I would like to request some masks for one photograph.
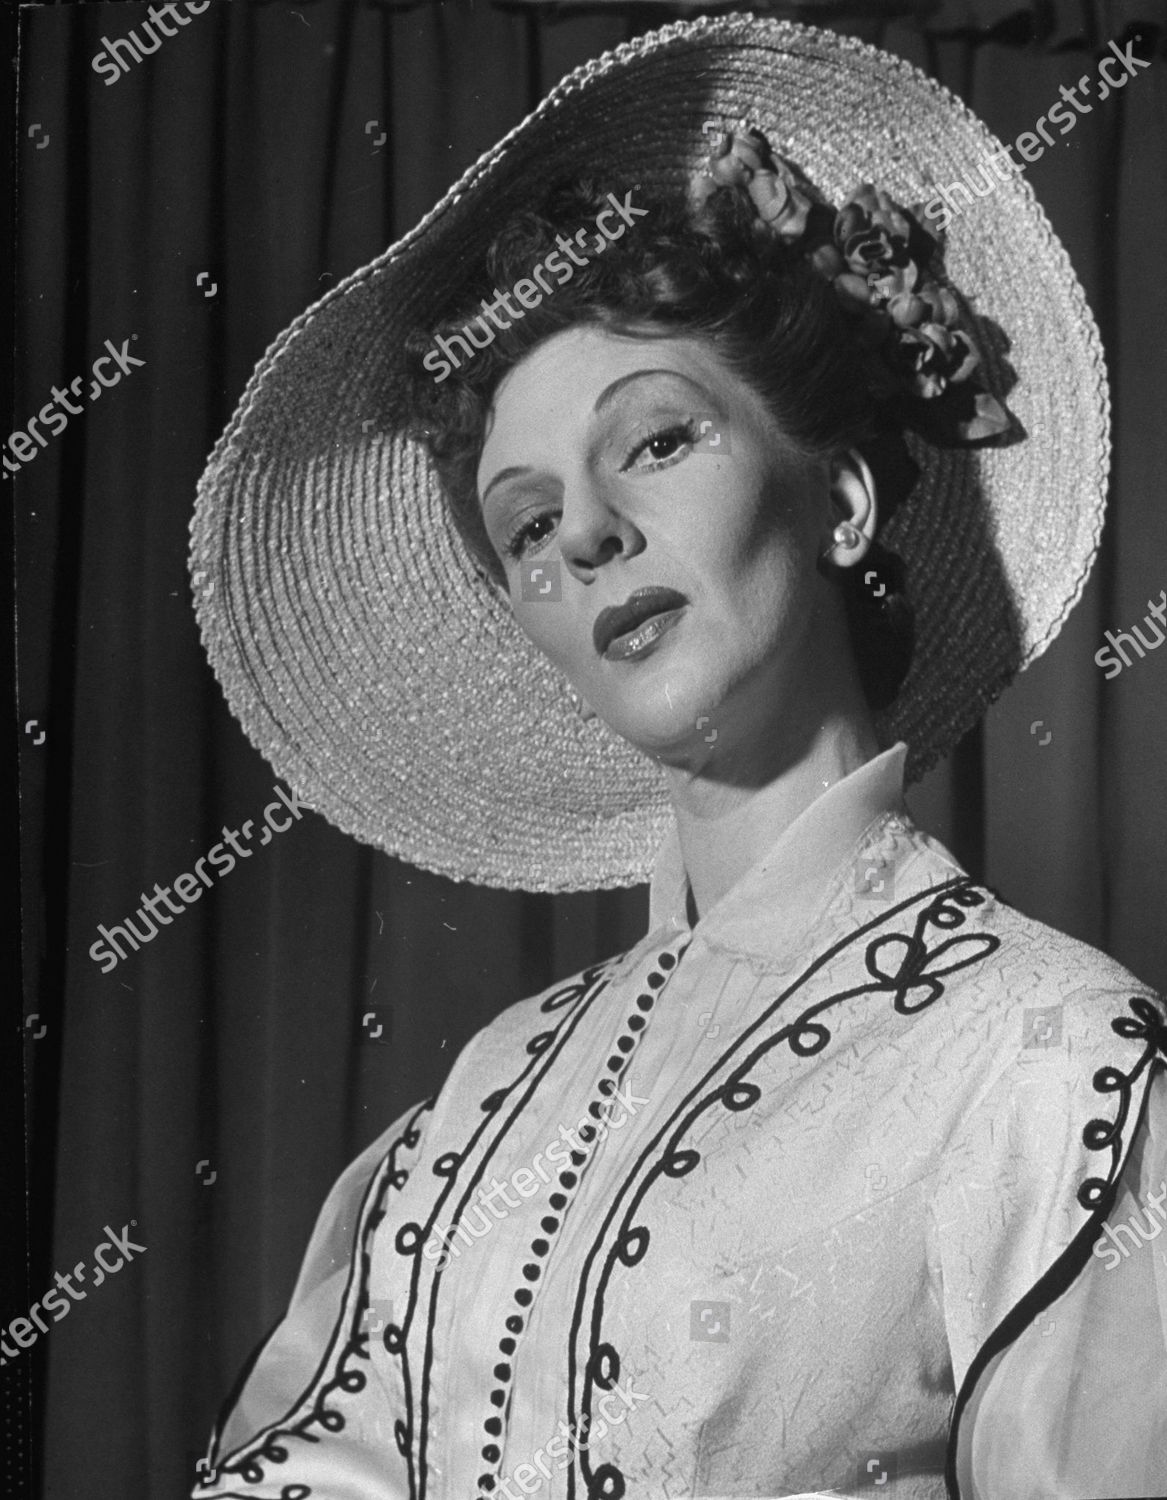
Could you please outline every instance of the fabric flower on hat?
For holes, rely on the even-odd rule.
[[[958,383],[968,378],[979,364],[979,358],[964,330],[948,328],[937,322],[922,322],[918,326],[905,328],[895,338],[892,357],[897,361],[911,385],[914,393],[927,400],[941,395],[950,381]]]
[[[782,157],[776,155],[760,130],[720,131],[711,144],[709,166],[692,180],[691,200],[698,208],[721,187],[745,190],[761,222],[791,247],[803,252],[820,275],[832,283],[843,307],[851,314],[872,397],[893,407],[895,418],[940,444],[954,445],[992,437],[1009,430],[1009,418],[998,402],[972,379],[981,362],[955,292],[943,281],[942,241],[924,228],[916,215],[871,183],[860,184],[836,214]]]
[[[930,258],[934,242],[900,209],[888,195],[869,184],[862,184],[836,216],[834,233],[835,241],[851,272],[863,278],[886,299],[915,289],[925,279],[919,263],[919,257]]]
[[[761,220],[781,238],[792,243],[799,241],[806,233],[813,204],[813,198],[798,181],[788,164],[776,157],[760,131],[752,129],[744,133],[719,132],[711,142],[709,168],[694,179],[691,194],[694,204],[698,207],[721,186],[739,186],[746,189]]]

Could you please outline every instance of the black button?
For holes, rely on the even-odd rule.
[[[499,1341],[500,1351],[508,1356],[513,1354],[516,1346],[516,1342],[513,1338],[505,1337]]]
[[[518,1288],[514,1293],[514,1299],[520,1306],[527,1306],[533,1301],[533,1294],[528,1288]]]
[[[489,1399],[492,1405],[500,1408],[505,1402],[505,1392],[501,1390],[495,1390],[491,1392]]]
[[[649,1011],[653,1008],[655,997],[647,994],[643,994],[637,997],[637,1005],[640,1010],[645,1012]]]
[[[481,1456],[488,1462],[496,1462],[500,1456],[500,1450],[495,1444],[488,1444],[481,1451]]]
[[[500,1418],[491,1416],[484,1423],[484,1429],[493,1436],[500,1436],[502,1429],[502,1423]]]
[[[539,1277],[541,1273],[540,1267],[533,1263],[529,1263],[524,1265],[522,1273],[527,1280],[532,1281],[536,1281]]]
[[[543,1229],[549,1234],[555,1233],[559,1226],[560,1221],[556,1218],[549,1215],[542,1218],[540,1222]]]
[[[557,1210],[562,1210],[566,1205],[567,1200],[564,1194],[557,1192],[550,1195],[549,1202],[550,1206]]]
[[[571,1188],[575,1186],[578,1181],[578,1177],[576,1173],[569,1171],[564,1171],[559,1174],[559,1181],[566,1187]]]
[[[646,1023],[642,1015],[634,1015],[629,1017],[626,1023],[630,1030],[637,1031],[642,1030]],[[606,1082],[609,1080],[602,1080]]]
[[[666,969],[670,969],[676,964],[676,958],[671,953],[665,952],[660,954],[657,961],[660,967]]]
[[[543,1256],[547,1254],[549,1247],[549,1242],[545,1239],[539,1238],[531,1242],[531,1249],[536,1255]]]
[[[618,1040],[616,1045],[619,1051],[626,1053],[630,1052],[634,1045],[633,1039],[627,1036],[621,1036]]]
[[[494,1367],[493,1372],[496,1378],[502,1381],[508,1381],[511,1377],[511,1365],[504,1363],[500,1363]]]
[[[518,1315],[511,1314],[505,1321],[505,1326],[513,1333],[517,1334],[522,1331],[523,1325],[523,1319]]]

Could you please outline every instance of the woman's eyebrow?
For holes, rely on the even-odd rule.
[[[704,396],[704,389],[697,381],[677,370],[670,368],[654,368],[635,371],[618,378],[605,388],[595,402],[594,411],[598,413],[607,407],[623,387],[637,380],[663,375],[683,382]]]
[[[480,507],[484,510],[490,492],[499,484],[511,478],[530,474],[534,471],[529,466],[510,466],[498,472],[480,494]]]

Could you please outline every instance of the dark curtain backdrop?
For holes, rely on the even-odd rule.
[[[361,848],[311,813],[241,864],[140,952],[106,975],[87,954],[99,923],[116,923],[269,801],[274,778],[231,719],[199,650],[184,561],[195,481],[257,358],[306,304],[411,227],[465,167],[513,126],[564,72],[642,30],[713,6],[217,0],[111,86],[90,67],[95,52],[147,18],[139,4],[27,8],[21,24],[16,426],[93,363],[107,339],[144,360],[11,480],[17,531],[27,1087],[33,1222],[27,1286],[6,1321],[123,1225],[147,1249],[20,1356],[37,1380],[38,1469],[50,1500],[181,1496],[217,1405],[285,1303],[318,1206],[342,1166],[409,1104],[434,1091],[467,1038],[513,1000],[638,939],[646,916],[645,890],[546,899],[455,885]],[[798,12],[902,53],[961,94],[1005,141],[1028,129],[1115,37],[1156,60],[1027,171],[1073,261],[1104,331],[1116,405],[1116,479],[1103,553],[1084,601],[1057,642],[914,797],[915,813],[1010,902],[1107,950],[1149,981],[1167,987],[1166,650],[1105,681],[1093,658],[1105,631],[1140,623],[1167,584],[1164,247],[1167,242],[1167,73],[1161,5],[975,0],[803,7]]]

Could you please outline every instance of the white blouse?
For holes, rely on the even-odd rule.
[[[440,1095],[410,1111],[344,1172],[322,1210],[287,1315],[260,1353],[211,1450],[197,1500],[494,1500],[498,1496],[582,1500],[884,1494],[900,1500],[1059,1500],[1167,1496],[1167,1185],[1167,1010],[1107,956],[1022,916],[972,881],[903,809],[901,743],[824,792],[693,927],[675,828],[654,866],[648,935],[633,950],[509,1008],[462,1050]]]

